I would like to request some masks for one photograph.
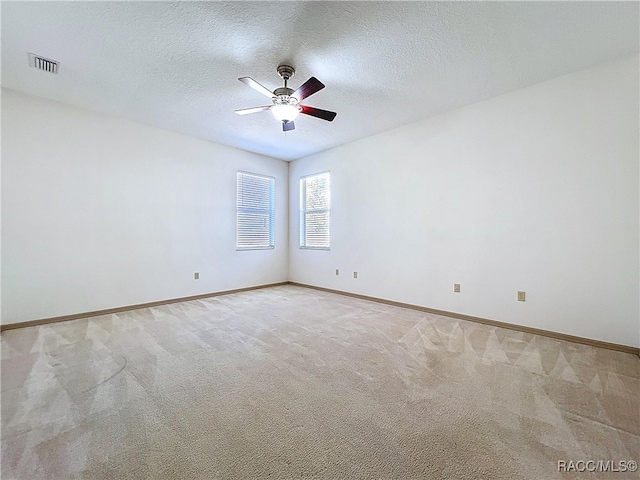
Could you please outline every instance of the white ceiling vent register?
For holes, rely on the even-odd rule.
[[[43,57],[29,52],[29,65],[40,70],[46,71],[52,73],[57,74],[59,70],[59,62],[49,59]]]

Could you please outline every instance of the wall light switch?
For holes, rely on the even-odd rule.
[[[525,302],[526,298],[526,293],[523,291],[518,291],[518,298],[517,296],[518,301]]]
[[[355,270],[353,273],[353,278],[356,279],[358,278],[358,274]]]
[[[194,275],[194,279],[197,280],[199,279],[199,272],[195,272]]]
[[[454,292],[456,293],[460,293],[460,284],[454,284]]]
[[[339,275],[339,269],[336,269],[335,271],[335,275]]]

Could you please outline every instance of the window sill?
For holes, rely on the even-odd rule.
[[[298,248],[305,250],[319,250],[330,251],[330,247],[313,247],[305,246],[301,246]]]
[[[261,247],[257,246],[255,247],[238,247],[237,246],[236,251],[242,251],[261,250],[271,250],[275,249],[275,246],[269,246]]]

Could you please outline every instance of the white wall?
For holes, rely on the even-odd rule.
[[[290,166],[290,280],[626,345],[640,346],[639,277],[639,161],[638,56],[578,72],[292,162]],[[299,176],[331,170],[332,192],[332,246],[330,251],[299,250]],[[517,289],[527,291],[526,303],[516,302]],[[453,294],[453,283],[461,283],[461,294]],[[334,269],[341,268],[341,276],[335,277]],[[358,271],[358,280],[352,278],[352,271]]]
[[[283,281],[287,281],[287,182],[288,166],[285,162],[80,109],[3,89],[2,92],[2,323],[6,324]],[[235,251],[235,194],[237,169],[276,177],[276,250]],[[200,272],[200,281],[192,278],[195,271]]]

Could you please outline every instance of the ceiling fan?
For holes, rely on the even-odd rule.
[[[265,96],[271,98],[273,105],[264,106],[235,110],[236,115],[244,115],[269,110],[277,120],[282,122],[283,131],[290,131],[295,129],[294,120],[300,113],[312,116],[328,121],[333,121],[338,113],[299,104],[301,101],[319,91],[326,86],[313,76],[295,91],[288,87],[288,82],[295,73],[294,67],[286,65],[280,65],[277,69],[278,74],[284,81],[284,87],[277,88],[272,92],[265,87],[249,77],[241,77],[237,79]]]

